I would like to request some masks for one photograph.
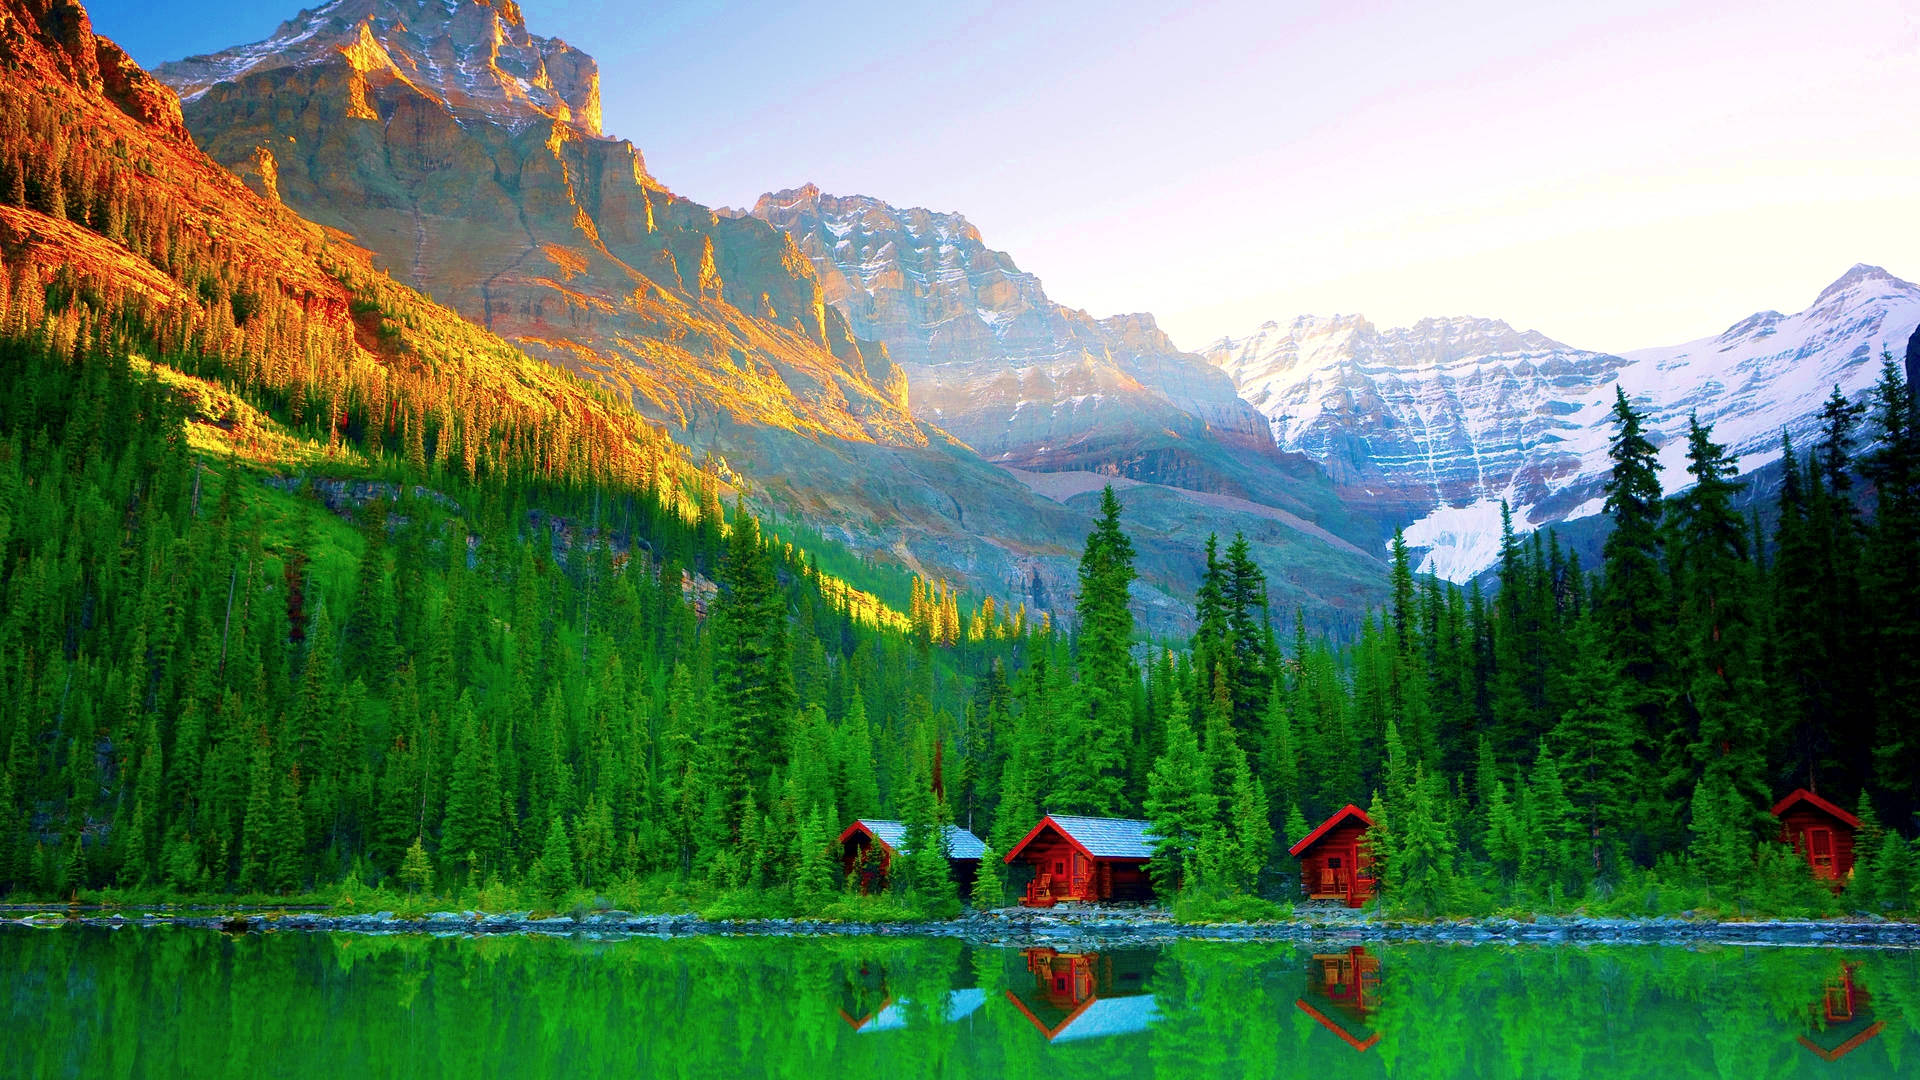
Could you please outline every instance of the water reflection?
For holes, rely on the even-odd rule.
[[[1296,1006],[1355,1050],[1365,1052],[1379,1042],[1381,1036],[1369,1026],[1368,1017],[1379,1004],[1379,981],[1380,961],[1364,947],[1356,946],[1340,952],[1315,953],[1309,966],[1305,995],[1295,1000]]]
[[[913,998],[894,996],[889,990],[884,966],[877,963],[858,963],[849,967],[849,974],[843,977],[839,1016],[853,1031],[867,1033],[905,1029],[911,1026],[916,1015],[932,1022],[947,1023],[971,1016],[986,1002],[986,992],[978,987],[955,988],[933,998],[940,1006],[932,1011],[916,1009]]]
[[[1103,952],[1061,952],[1049,947],[1029,948],[1020,953],[1028,978],[1004,994],[1049,1043],[1143,1033],[1158,1017],[1154,995],[1146,990],[1153,971],[1153,953],[1142,950]]]
[[[814,1080],[874,1076],[1064,1080],[1087,1078],[1335,1080],[1628,1080],[1837,1080],[1920,1076],[1920,952],[1758,948],[1369,946],[1183,942],[1160,949],[995,948],[923,938],[621,940],[271,934],[71,929],[33,932],[0,925],[0,1077],[77,1076],[235,1078],[640,1076],[697,1080],[744,1077]]]
[[[1856,976],[1859,964],[1843,962],[1836,977],[1828,981],[1820,999],[1809,1009],[1814,1019],[1814,1030],[1798,1038],[1799,1043],[1825,1061],[1834,1062],[1856,1050],[1882,1032],[1887,1023],[1876,1018],[1872,1004],[1872,996]]]

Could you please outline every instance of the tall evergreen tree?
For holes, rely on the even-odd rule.
[[[1110,486],[1103,491],[1099,518],[1088,538],[1079,569],[1080,591],[1075,608],[1079,626],[1080,708],[1078,712],[1076,752],[1068,759],[1074,765],[1067,782],[1055,790],[1049,806],[1062,811],[1110,815],[1128,810],[1134,798],[1124,790],[1126,749],[1133,739],[1136,676],[1131,654],[1133,618],[1129,602],[1130,586],[1135,576],[1133,545],[1120,525],[1121,505]]]

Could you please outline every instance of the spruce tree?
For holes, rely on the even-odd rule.
[[[1639,781],[1633,755],[1633,716],[1627,709],[1624,691],[1591,618],[1576,622],[1571,645],[1570,669],[1565,672],[1562,698],[1570,703],[1553,730],[1551,740],[1563,769],[1565,794],[1579,827],[1580,874],[1590,878],[1611,880],[1611,872],[1625,851],[1625,831]]]
[[[1215,798],[1200,750],[1187,718],[1185,700],[1176,687],[1172,707],[1164,723],[1166,746],[1151,770],[1146,798],[1146,814],[1156,841],[1149,868],[1157,893],[1168,898],[1189,884],[1196,869],[1202,837],[1213,826]]]
[[[1649,752],[1660,754],[1672,734],[1666,713],[1671,695],[1669,665],[1672,616],[1662,550],[1661,524],[1664,511],[1656,450],[1645,433],[1642,418],[1618,386],[1612,415],[1616,428],[1608,448],[1613,467],[1606,483],[1606,511],[1613,525],[1603,545],[1604,569],[1598,608],[1609,653],[1623,674],[1623,695]]]
[[[972,906],[977,910],[989,910],[1001,908],[1005,903],[1005,869],[1002,857],[997,853],[992,845],[988,844],[984,849],[976,876],[971,888],[969,899]]]
[[[1099,518],[1086,543],[1079,570],[1080,591],[1075,608],[1079,625],[1080,708],[1077,717],[1075,772],[1055,791],[1048,805],[1057,810],[1108,816],[1128,810],[1132,798],[1124,789],[1127,745],[1131,744],[1134,724],[1133,705],[1137,680],[1131,655],[1133,618],[1129,602],[1130,585],[1135,576],[1133,544],[1120,526],[1121,505],[1110,486],[1103,491]]]
[[[1686,692],[1680,702],[1692,725],[1690,752],[1696,769],[1721,772],[1739,798],[1756,807],[1767,802],[1763,714],[1765,688],[1759,668],[1758,631],[1751,601],[1754,586],[1744,521],[1730,504],[1738,490],[1733,457],[1711,439],[1711,428],[1690,418],[1687,465],[1695,484],[1679,498],[1679,550],[1674,566]]]

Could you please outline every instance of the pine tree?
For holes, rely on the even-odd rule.
[[[542,896],[550,898],[562,897],[576,886],[571,841],[564,821],[556,816],[551,819],[540,854],[529,875],[530,883]]]
[[[501,812],[499,776],[491,734],[475,718],[469,697],[463,694],[456,704],[452,724],[457,748],[447,786],[441,848],[443,857],[471,862],[467,869],[476,882],[488,870],[497,866],[502,849],[504,825]]]
[[[804,909],[816,906],[834,894],[837,869],[828,827],[822,810],[817,807],[812,810],[798,836],[797,848],[794,857],[797,868],[794,884],[795,901]]]
[[[1661,522],[1664,511],[1656,450],[1645,434],[1641,415],[1633,409],[1622,388],[1617,388],[1613,416],[1617,427],[1608,447],[1613,468],[1606,484],[1606,510],[1614,525],[1603,545],[1605,564],[1597,610],[1609,653],[1623,675],[1622,692],[1650,756],[1663,752],[1672,733],[1666,712],[1671,694],[1669,673],[1671,610],[1662,553]]]
[[[972,906],[977,910],[990,910],[1002,907],[1005,903],[1005,879],[1003,859],[989,843],[983,852],[969,898]]]
[[[1110,486],[1103,493],[1099,519],[1088,537],[1080,566],[1080,591],[1076,606],[1080,638],[1080,708],[1078,712],[1076,752],[1069,760],[1075,768],[1049,800],[1051,809],[1107,816],[1127,810],[1131,801],[1124,788],[1127,746],[1131,743],[1134,725],[1133,703],[1137,681],[1131,656],[1133,618],[1129,604],[1130,585],[1135,576],[1133,544],[1119,525],[1121,505]]]
[[[1876,513],[1867,548],[1869,592],[1873,599],[1876,725],[1873,754],[1875,780],[1904,813],[1920,808],[1920,676],[1912,661],[1920,652],[1920,422],[1913,396],[1891,354],[1884,356],[1882,374],[1873,391],[1873,419],[1879,438],[1863,469],[1874,486]]]
[[[1724,900],[1735,894],[1749,879],[1752,867],[1751,813],[1734,789],[1727,774],[1720,770],[1708,771],[1695,788],[1691,801],[1692,859],[1715,898]]]
[[[411,892],[416,893],[424,889],[430,889],[432,880],[432,868],[420,837],[416,836],[413,842],[407,850],[398,872],[399,879]]]
[[[1232,851],[1230,866],[1233,886],[1243,892],[1258,893],[1261,874],[1271,858],[1274,836],[1268,816],[1267,794],[1242,754],[1236,759],[1229,811]]]
[[[1156,889],[1162,896],[1171,896],[1189,884],[1198,863],[1201,840],[1214,821],[1215,801],[1209,778],[1188,718],[1184,699],[1176,686],[1172,708],[1164,722],[1166,745],[1150,773],[1145,810],[1156,842],[1149,868]]]
[[[1693,719],[1691,754],[1696,768],[1723,773],[1737,797],[1756,807],[1766,800],[1762,699],[1765,691],[1758,667],[1758,637],[1751,601],[1753,585],[1743,520],[1730,504],[1739,486],[1733,481],[1734,459],[1711,440],[1711,428],[1690,419],[1688,458],[1695,485],[1679,499],[1681,542],[1675,568],[1685,666],[1683,708]]]
[[[1623,853],[1631,796],[1636,787],[1633,747],[1633,718],[1627,710],[1624,692],[1591,619],[1584,619],[1575,624],[1569,669],[1563,677],[1565,684],[1560,696],[1570,704],[1553,730],[1551,741],[1564,768],[1565,793],[1579,826],[1583,876],[1611,880],[1611,871]]]

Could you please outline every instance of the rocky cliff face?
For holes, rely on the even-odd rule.
[[[721,417],[844,439],[919,445],[925,440],[898,398],[899,375],[876,349],[870,356],[822,301],[811,267],[763,223],[719,218],[654,181],[633,144],[601,135],[598,70],[592,59],[563,42],[530,34],[516,5],[504,0],[336,0],[288,20],[266,41],[160,66],[157,74],[181,92],[192,132],[215,158],[307,216],[355,235],[393,273],[533,353],[617,387],[647,414],[691,430],[713,430]]]
[[[0,8],[0,61],[9,69],[102,98],[164,139],[185,139],[180,105],[176,95],[134,63],[116,43],[93,34],[90,16],[76,0],[10,0]]]
[[[845,316],[857,337],[883,342],[904,370],[918,414],[940,424],[995,462],[1031,470],[1084,469],[1199,487],[1233,486],[1204,463],[1223,447],[1254,456],[1272,456],[1260,415],[1239,398],[1230,381],[1195,355],[1180,352],[1146,313],[1099,319],[1051,301],[1034,275],[1021,271],[1008,254],[990,248],[962,215],[901,208],[865,196],[835,197],[809,185],[762,196],[751,213],[787,233],[820,276],[826,302]]]
[[[1326,465],[1349,503],[1368,506],[1386,523],[1406,525],[1410,544],[1426,550],[1422,568],[1461,581],[1492,565],[1499,546],[1499,501],[1508,500],[1521,530],[1598,514],[1602,508],[1610,409],[1617,384],[1648,414],[1669,491],[1685,486],[1684,437],[1688,416],[1697,411],[1751,471],[1777,458],[1783,429],[1805,444],[1814,415],[1834,385],[1859,398],[1877,377],[1882,350],[1896,349],[1920,320],[1920,289],[1875,267],[1855,266],[1797,315],[1761,312],[1714,336],[1682,345],[1613,355],[1574,348],[1492,319],[1429,319],[1409,328],[1381,330],[1360,317],[1302,318],[1215,343],[1206,352],[1270,420],[1277,441]]]

